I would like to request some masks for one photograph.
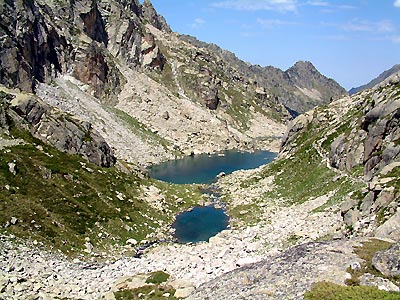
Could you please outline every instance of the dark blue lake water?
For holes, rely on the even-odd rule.
[[[203,154],[176,160],[169,161],[153,166],[149,169],[150,176],[157,179],[168,182],[180,184],[203,183],[211,183],[215,180],[216,176],[222,172],[229,174],[237,170],[244,169],[253,169],[270,162],[275,158],[277,154],[269,151],[241,152],[231,150],[211,155]]]
[[[210,237],[214,236],[221,231],[227,228],[229,224],[229,218],[222,209],[217,209],[212,206],[205,206],[203,207],[196,207],[189,211],[179,214],[173,224],[173,228],[175,228],[175,236],[180,243],[187,243],[191,242],[194,243],[202,241],[208,241]]]
[[[179,184],[192,184],[190,183],[205,184],[211,183],[216,180],[216,176],[222,172],[228,174],[240,169],[252,169],[271,162],[278,154],[267,151],[244,152],[232,151],[226,151],[218,154],[210,155],[204,154],[177,160],[170,161],[150,167],[149,172],[151,177],[164,181]],[[175,230],[175,236],[180,243],[207,241],[212,237],[229,226],[229,218],[225,213],[223,209],[217,209],[212,206],[206,206],[204,207],[196,207],[189,211],[177,215],[176,219],[172,226]],[[218,197],[218,192],[211,189],[204,192]]]

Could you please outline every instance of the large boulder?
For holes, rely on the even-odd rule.
[[[400,276],[400,243],[397,243],[390,248],[386,250],[378,251],[374,256],[372,262],[374,267],[378,270],[384,275],[388,277],[395,277]]]

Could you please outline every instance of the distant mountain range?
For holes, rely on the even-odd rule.
[[[400,64],[396,64],[396,65],[380,74],[379,76],[372,80],[368,83],[364,85],[357,87],[355,87],[349,90],[349,94],[352,95],[364,90],[371,88],[385,80],[387,78],[396,73],[400,71]]]
[[[308,61],[298,61],[291,67],[285,71],[272,66],[263,66],[249,64],[237,58],[235,54],[229,51],[222,49],[216,45],[203,42],[198,40],[194,37],[187,35],[179,35],[181,39],[197,47],[206,49],[224,61],[229,68],[241,73],[241,75],[252,80],[256,86],[261,87],[261,89],[285,106],[292,115],[296,115],[307,111],[318,105],[325,104],[331,101],[332,98],[337,98],[348,93],[335,80],[328,78],[320,73],[312,63]]]

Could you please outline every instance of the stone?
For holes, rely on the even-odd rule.
[[[188,297],[194,292],[195,288],[193,287],[188,287],[186,288],[180,288],[175,291],[174,296],[174,297],[179,298],[186,298]]]
[[[93,245],[89,242],[85,242],[84,247],[85,245],[85,247],[84,251],[88,253],[92,253],[93,249]]]
[[[351,209],[345,214],[343,219],[346,225],[353,226],[360,218],[360,212],[356,209]]]
[[[389,277],[393,277],[400,276],[400,243],[397,243],[388,249],[376,252],[373,257],[372,262],[373,266],[385,276]]]
[[[17,176],[17,171],[16,164],[13,162],[9,163],[8,164],[9,172],[15,176],[16,174]]]
[[[165,111],[162,115],[162,118],[166,120],[169,120],[170,116],[168,112],[169,111]]]
[[[106,300],[116,300],[115,296],[113,292],[109,292],[105,293],[104,295],[102,295],[101,299]]]
[[[119,278],[114,285],[113,291],[114,290],[131,289],[135,289],[143,286],[146,285],[146,280],[147,280],[149,276],[144,274],[138,274],[140,275],[132,276],[127,276]]]
[[[258,261],[258,259],[253,257],[243,257],[245,258],[241,258],[236,261],[236,265],[239,267],[242,267],[243,266],[252,264]]]
[[[187,280],[180,279],[176,279],[168,283],[168,285],[170,285],[173,289],[178,290],[176,289],[189,288],[194,287],[194,284],[191,282]]]
[[[9,282],[9,278],[1,274],[0,275],[0,293],[4,293],[6,289]]]
[[[397,212],[383,224],[376,229],[375,233],[375,237],[382,239],[389,239],[395,241],[400,241],[400,210],[397,210]]]
[[[15,217],[11,217],[10,221],[11,225],[16,225],[18,223],[18,219]]]
[[[126,245],[127,244],[131,246],[134,246],[138,244],[137,240],[133,239],[129,239],[126,241]]]
[[[360,207],[362,215],[365,216],[370,214],[372,209],[372,206],[374,202],[376,196],[375,192],[371,191],[364,197],[364,198]]]
[[[355,199],[349,199],[347,200],[341,204],[340,208],[341,212],[345,214],[346,213],[351,209],[355,207],[357,205],[358,201]]]
[[[368,273],[364,274],[360,277],[360,285],[365,286],[374,286],[381,290],[393,292],[399,292],[400,288],[394,284],[394,283],[387,279],[386,278],[378,277]]]

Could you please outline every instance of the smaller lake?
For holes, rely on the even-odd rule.
[[[227,228],[229,224],[229,218],[222,209],[217,209],[213,206],[206,206],[202,207],[195,207],[191,210],[177,215],[176,219],[172,226],[175,230],[175,236],[178,240],[179,243],[194,243],[202,241],[208,241],[210,237],[214,236],[218,233]]]
[[[152,166],[149,170],[150,176],[157,179],[168,182],[180,184],[189,184],[193,183],[202,184],[211,183],[215,180],[216,176],[222,172],[229,174],[237,170],[244,169],[253,169],[265,164],[270,163],[277,155],[276,153],[265,151],[241,152],[233,150],[231,150],[211,155],[205,154],[195,155],[181,159],[168,161],[157,165]]]

